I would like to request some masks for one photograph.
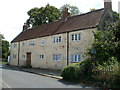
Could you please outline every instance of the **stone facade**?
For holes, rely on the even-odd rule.
[[[84,53],[85,53],[87,48],[91,47],[91,43],[93,42],[94,38],[92,31],[94,31],[97,29],[95,28],[92,29],[80,30],[74,31],[67,33],[58,34],[44,37],[38,38],[27,40],[22,41],[15,43],[12,43],[11,46],[11,59],[10,64],[13,65],[18,66],[18,56],[19,58],[19,66],[26,66],[27,58],[27,52],[31,52],[31,66],[35,68],[53,69],[61,69],[65,66],[67,66],[67,57],[69,62],[68,66],[69,65],[71,64],[71,55],[78,54],[82,55],[81,56],[81,61],[84,60],[85,60]],[[80,40],[78,41],[72,41],[71,39],[71,35],[73,34],[77,34],[80,33]],[[55,54],[60,54],[61,56],[61,57],[60,61],[54,61],[53,59],[53,55]],[[61,36],[61,42],[55,43],[54,42],[54,37],[58,37]],[[44,58],[42,59],[40,59],[40,55],[44,55]],[[34,45],[30,45],[30,41],[34,42]],[[41,44],[42,40],[44,43],[45,44]],[[69,42],[68,40],[69,38]],[[16,44],[16,47],[15,45]]]

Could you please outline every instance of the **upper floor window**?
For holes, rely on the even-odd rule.
[[[71,37],[71,41],[78,41],[82,38],[81,37],[80,33],[76,34],[72,34]]]
[[[23,41],[22,46],[25,46],[25,43]]]
[[[34,41],[29,41],[29,45],[34,45]]]
[[[80,62],[81,60],[81,55],[71,55],[71,62]]]
[[[61,54],[53,54],[53,60],[56,61],[60,61],[61,59]]]
[[[17,44],[13,44],[13,48],[16,48],[17,46]]]
[[[40,59],[44,59],[44,55],[40,55]]]
[[[54,39],[54,43],[58,43],[61,42],[61,36],[57,37],[52,38]]]
[[[45,40],[41,40],[41,45],[44,45],[45,44]]]

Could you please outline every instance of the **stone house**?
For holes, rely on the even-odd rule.
[[[111,0],[104,0],[104,8],[75,16],[70,17],[70,14],[69,14],[67,9],[66,8],[63,14],[63,18],[57,21],[47,24],[42,25],[29,29],[28,28],[26,24],[24,24],[23,29],[23,30],[16,38],[12,40],[11,45],[11,56],[10,65],[19,66],[24,66],[37,68],[52,69],[61,69],[65,66],[69,65],[73,63],[77,63],[88,58],[83,54],[86,53],[87,48],[90,48],[93,41],[94,41],[94,37],[93,32],[100,28],[104,25],[105,19],[107,16],[111,16],[112,9],[112,5],[111,2],[107,2]]]

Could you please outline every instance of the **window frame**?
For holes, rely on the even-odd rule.
[[[17,44],[15,42],[13,45],[13,48],[17,48]]]
[[[29,45],[31,46],[35,45],[35,43],[32,39],[32,41],[29,41]]]
[[[22,55],[22,59],[25,59],[27,57],[24,55]]]
[[[25,46],[25,42],[22,42],[22,46]]]
[[[82,55],[80,54],[72,54],[71,57],[70,62],[73,63],[77,63],[81,61],[82,59]]]
[[[43,38],[40,43],[43,47],[45,44],[45,40]]]
[[[71,34],[71,41],[80,41],[81,39],[81,33],[73,33],[75,34]]]
[[[14,53],[12,56],[13,59],[16,59],[17,57]]]
[[[44,59],[44,55],[42,54],[40,54],[39,57],[40,59]]]
[[[52,57],[53,61],[61,61],[61,59],[62,55],[60,54],[53,54]]]
[[[60,36],[56,36],[58,37],[53,37],[53,42],[56,43],[61,43],[62,41],[62,37]]]

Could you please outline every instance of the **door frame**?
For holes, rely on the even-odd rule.
[[[26,66],[28,67],[32,67],[31,64],[31,54],[32,56],[31,52],[26,52],[26,58],[27,56],[26,61]]]

